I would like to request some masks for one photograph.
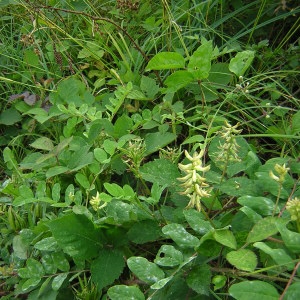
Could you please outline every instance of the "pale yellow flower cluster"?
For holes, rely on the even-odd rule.
[[[300,223],[300,199],[296,197],[293,199],[288,201],[286,205],[286,208],[289,212],[291,216],[291,220],[295,221],[299,221]]]
[[[201,211],[201,198],[210,196],[209,189],[208,191],[209,185],[205,182],[206,178],[202,176],[197,172],[205,173],[210,169],[210,165],[206,166],[203,166],[202,159],[205,150],[201,150],[200,153],[196,152],[195,151],[192,157],[185,149],[185,156],[191,163],[184,165],[179,163],[178,165],[179,169],[183,171],[186,175],[182,178],[178,178],[179,181],[184,182],[180,185],[185,189],[181,194],[186,195],[191,199],[187,207],[189,208],[196,207],[197,211]]]
[[[276,172],[279,176],[277,176],[271,171],[269,172],[269,176],[276,181],[282,184],[284,182],[285,178],[286,175],[289,170],[290,169],[286,167],[284,163],[283,165],[276,164],[274,168]]]

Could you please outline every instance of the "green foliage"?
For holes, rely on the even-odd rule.
[[[293,2],[275,1],[91,1],[51,0],[46,3],[30,1],[0,1],[1,54],[0,59],[0,134],[0,260],[1,298],[56,299],[219,299],[299,299],[300,216],[299,157],[300,150],[299,73],[297,30],[299,8]]]

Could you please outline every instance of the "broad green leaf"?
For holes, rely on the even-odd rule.
[[[208,265],[201,265],[193,268],[189,273],[186,280],[189,287],[191,288],[199,294],[204,295],[209,295],[209,290],[211,279],[211,273],[210,269]]]
[[[142,76],[141,81],[140,87],[143,92],[150,98],[154,98],[155,96],[159,91],[159,87],[156,83],[156,82],[153,78],[145,76]]]
[[[168,69],[183,68],[185,67],[185,61],[184,56],[183,58],[181,54],[174,52],[161,52],[157,54],[148,62],[148,63],[145,69],[145,71],[158,70]]]
[[[85,175],[81,173],[77,173],[75,176],[76,179],[79,184],[86,190],[88,190],[90,188],[90,184],[88,179]]]
[[[213,231],[213,236],[216,241],[225,246],[235,249],[237,248],[236,240],[233,234],[230,230],[226,228],[221,228],[223,229],[217,229]]]
[[[115,285],[115,286],[109,288],[107,292],[107,293],[111,300],[121,300],[119,299],[126,300],[145,300],[145,297],[138,287],[134,286],[119,285]]]
[[[47,254],[43,254],[42,259],[41,257],[41,262],[44,268],[46,274],[53,274],[57,272],[57,267],[54,262],[52,256],[53,255]]]
[[[117,143],[117,142],[107,139],[103,142],[103,147],[106,152],[110,155],[112,156],[115,152],[115,150],[118,144]]]
[[[26,260],[28,256],[28,246],[24,241],[20,235],[15,235],[13,239],[13,252],[16,257],[22,259]]]
[[[276,224],[277,228],[280,233],[286,247],[291,251],[296,254],[299,254],[300,252],[300,233],[295,232],[288,230],[284,224],[278,224],[280,223]]]
[[[248,50],[241,52],[237,53],[235,57],[231,59],[229,66],[229,70],[238,76],[243,76],[244,74],[251,64],[254,58],[255,52],[250,50]]]
[[[191,72],[196,80],[200,80],[208,77],[209,76],[209,72],[211,68],[211,62],[213,49],[211,40],[203,44],[194,52],[190,58],[188,65],[188,71]]]
[[[39,250],[42,251],[53,251],[57,250],[58,246],[57,242],[54,237],[48,237],[41,240],[34,245],[34,248]]]
[[[199,239],[187,232],[184,227],[180,224],[173,223],[167,225],[162,228],[162,232],[167,236],[171,238],[177,245],[183,248],[194,248],[198,246],[199,244]]]
[[[193,230],[203,235],[213,229],[209,221],[207,221],[203,219],[203,215],[201,213],[197,211],[192,209],[188,209],[183,211],[186,220],[189,224]]]
[[[235,197],[246,195],[252,195],[256,196],[258,194],[256,182],[253,180],[249,179],[245,177],[233,177],[220,184],[219,188],[220,190],[228,195],[233,196],[237,196]]]
[[[121,224],[135,220],[136,222],[136,216],[133,211],[133,206],[130,204],[123,202],[125,201],[113,200],[109,200],[109,198],[107,198],[103,200],[106,201],[110,201],[106,207],[106,211],[107,217],[111,217],[114,220],[115,224]],[[99,196],[101,197],[102,192]]]
[[[93,154],[92,152],[88,152],[90,146],[86,145],[88,146],[84,146],[78,150],[73,153],[70,157],[68,163],[67,167],[73,171],[75,171],[84,167],[92,163],[93,161]]]
[[[300,282],[293,282],[295,283],[291,284],[284,295],[283,300],[296,300],[300,299]]]
[[[49,151],[53,150],[54,146],[52,140],[46,137],[43,137],[39,138],[29,145],[32,147],[36,149],[45,150]]]
[[[146,156],[153,153],[166,146],[172,142],[176,139],[176,135],[172,133],[168,132],[162,133],[157,132],[153,133],[148,133],[145,137],[146,150],[145,155]]]
[[[15,169],[16,170],[18,169],[18,165],[13,153],[9,147],[5,147],[3,151],[3,155],[4,161],[6,164],[9,170]]]
[[[141,280],[149,284],[152,284],[164,278],[165,276],[164,272],[155,264],[150,262],[145,258],[141,257],[133,257],[135,256],[128,258],[127,262],[129,269]]]
[[[114,183],[110,184],[112,183],[105,182],[107,183],[104,183],[104,186],[108,193],[109,193],[114,197],[119,198],[124,196],[124,192],[122,188],[118,185]]]
[[[65,280],[67,278],[68,274],[69,273],[62,273],[58,275],[54,277],[54,278],[52,282],[52,288],[54,291],[58,291]]]
[[[41,279],[42,278],[36,277],[32,277],[28,279],[22,284],[22,291],[26,291],[30,289],[31,288],[35,287],[40,283]]]
[[[185,140],[182,144],[182,145],[186,144],[190,144],[199,143],[204,141],[204,137],[201,135],[194,135],[190,137]]]
[[[263,240],[270,236],[271,236],[277,233],[278,231],[276,224],[278,220],[278,218],[272,217],[267,217],[263,219],[262,219],[257,222],[249,233],[247,239],[247,243],[251,243]]]
[[[180,265],[183,261],[183,254],[173,246],[171,245],[163,245],[159,250],[154,261],[157,264],[161,266],[168,267],[174,267]]]
[[[231,296],[238,300],[251,300],[255,299],[266,300],[278,300],[279,298],[279,294],[274,286],[266,282],[254,280],[255,281],[246,281],[234,284],[229,288],[229,292]]]
[[[273,212],[275,207],[275,203],[271,199],[264,197],[258,197],[250,196],[246,195],[248,196],[243,196],[238,198],[237,201],[241,205],[249,207],[261,215],[266,216],[271,215]],[[277,208],[277,212],[279,212],[279,208]]]
[[[129,133],[132,129],[133,125],[133,123],[132,119],[128,116],[124,114],[117,119],[114,125],[114,136],[115,134],[116,138],[120,138],[125,135]],[[116,148],[117,144],[117,142],[115,145]],[[112,153],[111,155],[113,155]]]
[[[164,287],[167,283],[173,279],[173,276],[169,276],[171,277],[164,278],[151,285],[151,287],[149,288],[156,290],[158,290]]]
[[[7,126],[12,125],[21,121],[21,119],[22,119],[20,114],[16,109],[12,107],[12,108],[7,109],[2,111],[0,115],[0,124],[7,125]]]
[[[214,286],[214,291],[215,291],[224,287],[227,281],[227,277],[223,275],[217,275],[212,278],[212,282]]]
[[[194,76],[190,72],[183,70],[179,70],[168,76],[164,83],[164,84],[168,87],[163,90],[164,93],[174,93],[180,89],[186,86],[191,82],[195,80]]]
[[[227,85],[230,81],[232,77],[232,75],[229,70],[229,64],[225,63],[214,63],[211,67],[208,78],[208,81],[213,84],[217,84],[219,86],[223,86]]]
[[[138,222],[132,225],[127,234],[129,239],[133,242],[137,244],[142,244],[153,241],[157,240],[161,235],[161,230],[159,225],[156,221],[152,220],[143,220],[145,221]]]
[[[240,249],[236,251],[232,251],[228,253],[227,252],[226,258],[229,262],[229,263],[235,267],[240,270],[247,271],[251,272],[254,271],[257,265],[257,258],[254,252],[250,250],[244,249]]]
[[[288,255],[284,249],[273,249],[271,248],[266,244],[262,242],[257,242],[253,244],[253,246],[261,250],[267,254],[271,256],[271,257],[277,264],[287,268],[288,270],[292,270],[294,266],[293,259]]]
[[[157,159],[155,160],[147,163],[143,165],[140,169],[141,174],[143,179],[150,182],[165,186],[173,186],[177,184],[178,182],[177,178],[181,176],[176,165],[171,162],[170,160],[164,159]]]
[[[105,287],[113,283],[121,274],[125,265],[125,263],[122,252],[118,250],[104,249],[99,252],[98,258],[93,261],[91,265],[91,273],[93,282],[96,284],[98,289],[100,290]]]
[[[110,162],[110,158],[108,158],[107,152],[103,149],[98,148],[94,149],[94,155],[97,161],[101,163],[102,164],[108,163]]]
[[[26,266],[29,271],[29,273],[32,275],[29,277],[39,277],[41,278],[44,274],[44,269],[41,263],[38,261],[32,258],[28,258],[26,262]]]
[[[69,168],[65,166],[54,166],[56,167],[49,168],[46,172],[46,178],[48,179],[54,176],[65,173],[69,171]]]
[[[65,272],[69,271],[70,267],[69,263],[65,256],[63,252],[55,252],[51,254],[52,259],[54,264],[56,268],[64,272]]]
[[[66,253],[72,257],[80,259],[88,259],[96,256],[102,247],[101,240],[101,236],[98,229],[97,231],[93,224],[86,216],[82,215],[69,214],[59,218],[49,221],[47,224],[51,231],[58,244],[64,251]]]

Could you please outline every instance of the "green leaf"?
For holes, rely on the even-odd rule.
[[[31,275],[30,277],[37,277],[41,278],[44,274],[44,269],[41,263],[38,261],[32,258],[28,258],[26,262],[26,266],[28,270]]]
[[[183,211],[186,220],[189,224],[193,230],[202,235],[206,234],[208,232],[213,229],[213,228],[210,223],[210,222],[203,219],[203,215],[199,212],[193,209],[189,209]]]
[[[94,155],[97,161],[101,163],[102,164],[108,163],[110,162],[110,158],[108,158],[107,152],[104,150],[99,148],[95,148],[97,149],[94,149]]]
[[[16,171],[18,168],[18,164],[13,153],[9,147],[5,147],[3,151],[3,155],[4,161],[6,164],[9,170],[15,169]]]
[[[54,146],[52,140],[46,137],[42,137],[37,139],[32,143],[31,142],[30,146],[36,149],[46,150],[49,151],[53,150]]]
[[[107,293],[110,299],[113,300],[121,300],[119,299],[126,300],[145,300],[145,298],[144,294],[140,291],[138,287],[134,286],[118,285],[116,285],[108,289]]]
[[[10,109],[3,110],[0,115],[0,124],[6,125],[7,126],[12,125],[21,121],[21,116],[19,112],[14,108],[8,108]]]
[[[192,73],[189,72],[184,70],[179,70],[168,76],[164,83],[164,84],[168,87],[162,91],[165,93],[174,93],[180,89],[186,86],[191,82],[195,80],[195,79]]]
[[[168,132],[163,133],[157,132],[153,133],[150,133],[146,134],[145,139],[146,148],[145,155],[146,156],[153,153],[166,146],[172,142],[176,139],[176,135],[172,133]]]
[[[181,176],[176,165],[169,160],[165,159],[157,159],[155,160],[147,163],[143,165],[140,169],[141,174],[143,179],[152,183],[165,186],[165,187],[169,186],[173,186],[177,184],[178,183],[177,178]]]
[[[49,168],[46,172],[46,178],[48,179],[54,176],[65,173],[69,171],[69,168],[64,166],[54,166],[56,167]]]
[[[30,289],[31,288],[35,287],[40,283],[41,279],[41,278],[36,277],[32,277],[28,279],[22,284],[22,291],[24,291],[24,292]]]
[[[173,240],[179,247],[186,248],[194,248],[198,246],[199,244],[199,239],[187,232],[184,227],[180,224],[173,223],[167,225],[162,228],[162,232]]]
[[[100,290],[105,287],[113,283],[121,274],[125,265],[125,261],[124,261],[122,252],[118,250],[104,249],[99,252],[99,257],[92,262],[91,267],[91,273],[93,282],[96,284],[98,289]]]
[[[254,271],[257,265],[257,258],[254,252],[250,250],[244,249],[240,249],[236,251],[232,251],[228,253],[227,252],[226,258],[229,262],[229,263],[235,267],[240,270],[247,271],[251,272]]]
[[[189,287],[191,288],[199,294],[204,295],[209,295],[209,290],[211,278],[211,273],[210,269],[208,265],[201,265],[193,268],[189,273],[186,280]]]
[[[267,300],[278,300],[279,298],[279,294],[274,286],[266,282],[260,281],[255,281],[257,280],[253,281],[246,281],[234,284],[229,288],[229,292],[231,296],[238,300],[250,300],[254,299]]]
[[[141,280],[149,284],[152,284],[164,278],[165,276],[164,272],[155,264],[150,262],[145,258],[141,257],[130,257],[127,261],[128,266],[131,271]]]
[[[221,228],[223,229],[217,229],[213,231],[213,236],[216,241],[223,245],[231,248],[236,249],[237,245],[236,240],[233,234],[230,230],[226,228]]]
[[[231,59],[229,66],[229,70],[238,76],[243,76],[244,74],[251,64],[254,58],[255,51],[247,50],[242,52],[237,53],[235,57]]]
[[[34,245],[34,248],[39,250],[42,251],[53,251],[57,250],[58,246],[57,242],[54,237],[48,237],[41,240]]]
[[[196,80],[200,80],[208,77],[209,76],[209,72],[211,68],[211,62],[213,49],[211,40],[201,45],[192,55],[188,64],[188,71],[191,72]]]
[[[86,190],[88,190],[90,188],[90,184],[88,179],[85,175],[81,173],[77,173],[75,176],[76,179],[79,184]]]
[[[148,63],[145,69],[145,71],[158,70],[168,69],[183,68],[185,67],[185,61],[181,54],[174,52],[161,52],[157,54],[148,62]]]
[[[288,289],[284,295],[283,300],[296,300],[300,298],[300,282],[294,282],[294,283],[290,285]]]
[[[159,225],[156,221],[152,220],[143,220],[145,221],[138,222],[132,225],[127,234],[129,239],[133,242],[137,244],[143,244],[145,243],[154,241],[158,239],[161,235],[161,230]]]
[[[169,276],[171,277],[164,278],[151,285],[151,287],[149,288],[156,290],[162,289],[167,283],[173,279],[173,276]]]
[[[73,213],[50,221],[46,224],[50,229],[54,237],[63,251],[72,257],[79,259],[88,259],[94,257],[98,254],[99,250],[102,246],[100,238],[99,230],[96,230],[93,224],[86,216],[82,215],[75,215]]]
[[[124,196],[124,192],[122,188],[118,185],[114,183],[106,183],[108,182],[104,183],[104,186],[108,193],[110,193],[113,197],[120,198]]]
[[[258,197],[250,196],[246,195],[248,196],[243,196],[238,198],[237,201],[241,205],[249,207],[259,214],[265,216],[271,215],[273,213],[275,206],[274,201],[268,198],[264,197]],[[279,212],[279,208],[277,208],[277,212]]]
[[[267,217],[263,219],[262,219],[257,222],[249,233],[247,239],[247,243],[251,243],[263,240],[270,236],[275,235],[278,231],[276,225],[278,218],[272,217]]]
[[[278,230],[280,233],[286,247],[291,251],[296,254],[299,254],[300,252],[300,233],[295,232],[288,230],[284,224],[277,223],[276,225]]]
[[[64,272],[68,272],[70,268],[69,262],[68,261],[65,256],[63,252],[55,252],[51,254],[51,257],[56,268]]]
[[[271,248],[266,244],[262,242],[257,242],[253,244],[253,246],[261,250],[267,254],[270,255],[273,260],[279,265],[281,265],[287,267],[288,270],[292,270],[294,267],[293,259],[286,253],[284,249],[273,249]]]
[[[52,288],[54,291],[58,291],[65,280],[67,278],[68,274],[69,273],[62,273],[58,275],[54,277],[54,278],[52,282]]]
[[[163,245],[159,250],[154,261],[157,264],[161,266],[168,267],[174,267],[180,265],[183,261],[183,254],[173,246],[171,245]]]
[[[46,274],[53,274],[57,272],[57,267],[54,263],[52,256],[53,255],[47,254],[43,254],[42,259],[41,257],[41,262],[44,268]]]
[[[141,81],[140,87],[142,91],[146,94],[148,98],[153,99],[155,96],[159,91],[159,87],[156,83],[156,82],[153,78],[145,76],[142,76]]]

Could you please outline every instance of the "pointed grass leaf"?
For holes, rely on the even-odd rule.
[[[229,66],[229,70],[239,77],[239,76],[243,76],[244,74],[251,64],[254,58],[255,51],[247,50],[242,52],[237,53],[235,57],[231,59]]]
[[[229,288],[229,292],[232,297],[238,300],[249,300],[253,299],[268,300],[277,300],[279,299],[279,295],[275,287],[270,284],[266,282],[255,280],[253,281],[246,281],[234,284]]]
[[[226,258],[229,262],[232,265],[238,269],[244,271],[248,271],[250,272],[254,271],[257,265],[257,258],[254,252],[250,250],[244,249],[240,249],[236,251],[232,251],[228,253],[227,252]]]
[[[209,72],[211,68],[211,64],[212,54],[213,50],[211,41],[209,41],[204,43],[194,52],[190,58],[188,65],[188,71],[191,72],[196,80],[200,80],[208,77],[209,76]]]
[[[199,244],[199,239],[194,236],[186,231],[184,227],[180,224],[173,223],[167,225],[162,228],[162,232],[167,236],[171,238],[179,247],[186,248],[194,248],[198,246]]]
[[[181,54],[174,52],[161,52],[157,54],[156,54],[148,63],[145,69],[145,71],[158,70],[170,69],[183,68],[185,67],[185,61],[184,56],[183,58]]]
[[[138,287],[134,286],[119,285],[115,285],[111,287],[110,287],[107,292],[108,295],[111,300],[121,300],[119,299],[126,300],[145,300],[145,297]]]
[[[69,214],[59,218],[50,221],[46,224],[50,229],[59,246],[63,249],[63,251],[72,257],[80,259],[89,259],[97,255],[102,246],[101,241],[101,236],[99,230],[95,229],[94,225],[86,216],[82,215]]]
[[[269,255],[270,255],[276,264],[286,267],[288,270],[292,270],[294,266],[293,259],[288,255],[284,249],[273,249],[266,244],[266,243],[261,242],[257,242],[253,244],[253,246],[259,249]]]
[[[146,258],[140,257],[131,257],[127,260],[127,264],[130,270],[141,280],[149,284],[151,284],[155,283],[164,278],[165,278],[165,274],[164,273],[156,264],[149,262]]]
[[[183,254],[173,246],[171,245],[163,245],[159,250],[154,261],[157,264],[161,266],[168,267],[174,267],[180,265],[183,261]]]
[[[189,273],[186,280],[189,287],[191,288],[199,294],[204,295],[209,295],[209,290],[211,279],[211,271],[208,265],[200,265],[195,267],[194,267]]]
[[[98,258],[93,261],[91,265],[91,271],[92,279],[95,284],[99,290],[113,283],[117,279],[118,279],[122,272],[125,265],[125,263],[122,252],[118,250],[112,250],[104,249],[99,252]]]

